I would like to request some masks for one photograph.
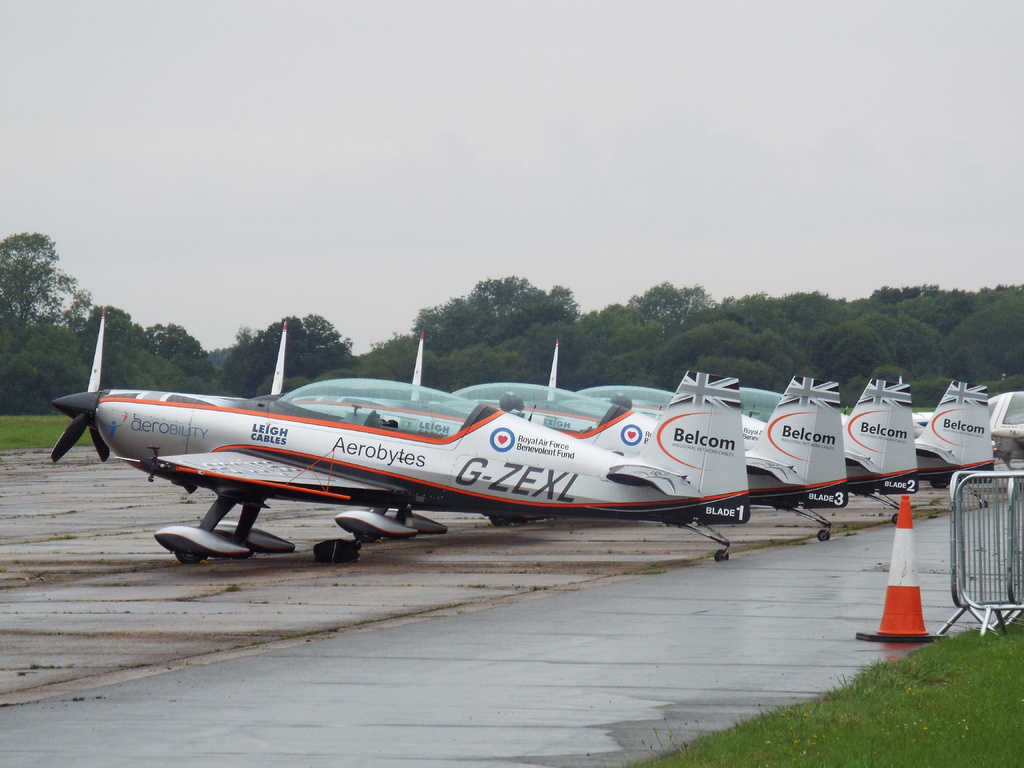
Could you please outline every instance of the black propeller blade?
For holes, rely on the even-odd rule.
[[[74,417],[69,425],[58,440],[51,453],[51,460],[55,462],[59,461],[67,452],[71,447],[75,445],[82,436],[89,425],[91,418],[90,414],[86,413],[80,413]]]
[[[90,434],[94,446],[98,455],[103,462],[107,461],[110,455],[110,450],[106,443],[102,439],[99,432],[94,426],[90,426]]]
[[[110,454],[109,448],[103,441],[95,425],[95,413],[100,397],[100,392],[85,392],[61,397],[52,402],[55,408],[72,417],[72,421],[58,440],[51,453],[51,461],[58,462],[82,436],[88,427],[92,440],[101,461],[106,461]]]

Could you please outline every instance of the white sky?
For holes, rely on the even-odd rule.
[[[969,289],[1024,282],[1024,2],[852,1],[606,2],[381,1],[101,0],[0,0],[0,236],[39,231],[55,239],[63,268],[101,303],[127,310],[140,325],[179,323],[209,348],[231,345],[239,327],[263,328],[287,315],[322,314],[354,342],[356,352],[411,328],[417,311],[468,293],[482,279],[519,275],[546,291],[558,283],[572,289],[584,312],[625,300],[660,282],[703,286],[716,298],[815,290],[856,299],[883,285],[935,284]]]

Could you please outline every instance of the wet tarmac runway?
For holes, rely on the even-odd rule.
[[[722,530],[735,542],[730,562],[712,563],[713,545],[688,532],[658,526],[548,522],[495,530],[476,517],[443,516],[453,531],[442,538],[366,546],[359,564],[313,564],[311,544],[335,536],[330,509],[294,506],[264,512],[260,525],[299,544],[297,554],[181,567],[152,540],[152,531],[165,524],[197,520],[210,500],[189,503],[178,490],[120,466],[98,465],[84,450],[54,468],[42,454],[0,454],[0,704],[0,731],[6,735],[0,765],[48,765],[71,758],[74,765],[123,765],[169,757],[240,765],[282,758],[295,765],[608,766],[654,754],[766,708],[813,697],[875,659],[905,651],[854,640],[854,633],[878,629],[892,544],[891,511],[871,501],[856,501],[836,517],[832,542],[813,541],[815,527],[788,513],[758,513],[749,525]],[[919,518],[915,524],[926,623],[933,631],[952,613],[948,585],[948,521]],[[915,511],[946,509],[944,492],[916,496]],[[867,523],[876,529],[843,534],[846,525]],[[790,541],[790,546],[758,548],[769,541]]]

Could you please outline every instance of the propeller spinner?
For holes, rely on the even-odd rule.
[[[51,461],[58,462],[73,445],[77,443],[88,427],[92,440],[101,461],[106,461],[110,454],[109,448],[102,439],[96,427],[95,415],[100,399],[100,392],[86,392],[64,396],[51,402],[53,406],[73,419],[56,443],[51,453]]]

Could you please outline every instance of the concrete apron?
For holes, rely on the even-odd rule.
[[[887,527],[817,543],[737,554],[727,563],[712,562],[497,607],[304,642],[263,653],[170,672],[0,710],[0,731],[7,735],[0,765],[41,766],[72,758],[75,765],[133,765],[142,760],[214,758],[225,767],[284,758],[291,764],[389,766],[405,761],[421,766],[613,766],[658,753],[767,709],[813,698],[876,659],[898,657],[909,648],[856,641],[855,632],[877,630],[885,595],[894,529]],[[926,626],[933,631],[950,615],[947,518],[914,522]]]

